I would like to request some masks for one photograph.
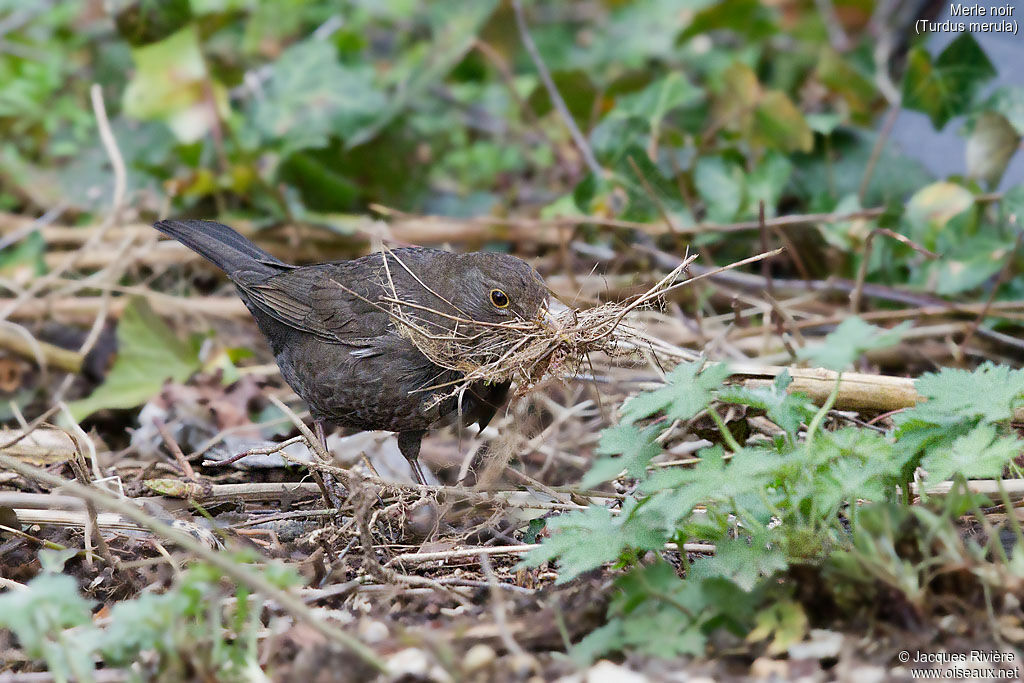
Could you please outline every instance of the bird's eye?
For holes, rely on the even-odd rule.
[[[492,289],[490,292],[490,301],[496,308],[503,309],[509,307],[510,301],[506,293],[499,289]]]

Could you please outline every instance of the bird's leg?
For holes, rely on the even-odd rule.
[[[397,433],[398,445],[401,453],[407,460],[417,481],[421,485],[428,485],[418,460],[422,437],[426,432],[422,430],[417,431],[403,431]]]
[[[318,419],[314,421],[314,426],[315,434],[324,452],[329,454],[323,421]]]
[[[331,473],[323,472],[321,480],[323,482],[324,490],[328,493],[327,502],[331,504],[336,508],[340,507],[342,500],[340,488]],[[322,420],[316,419],[314,422],[314,429],[315,435],[325,454],[330,458],[330,454],[328,450],[324,425]]]

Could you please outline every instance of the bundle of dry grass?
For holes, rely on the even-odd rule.
[[[459,395],[472,383],[514,381],[522,394],[544,378],[551,377],[564,380],[576,376],[593,353],[619,356],[638,353],[646,349],[657,355],[666,345],[650,335],[626,316],[637,309],[660,307],[666,293],[712,274],[770,257],[782,251],[776,249],[696,277],[679,281],[696,256],[688,256],[674,269],[648,290],[626,302],[611,302],[583,310],[568,308],[554,314],[546,313],[539,319],[493,323],[461,318],[391,296],[382,298],[390,307],[390,314],[403,335],[412,341],[422,353],[438,366],[459,373],[458,379],[422,388],[423,392],[437,392],[436,401]],[[438,331],[438,326],[429,322],[426,316],[440,316],[454,323],[451,330]],[[679,350],[672,348],[677,359]]]

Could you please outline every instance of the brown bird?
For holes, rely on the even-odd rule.
[[[396,326],[386,298],[394,298],[422,308],[416,309],[423,324],[440,335],[454,331],[457,318],[496,323],[537,318],[547,309],[548,290],[539,274],[528,263],[510,255],[486,252],[459,254],[421,247],[400,248],[351,260],[296,267],[278,260],[229,227],[215,222],[166,220],[153,227],[190,248],[225,272],[267,339],[285,380],[309,407],[322,443],[324,422],[360,430],[397,431],[399,447],[420,484],[426,483],[417,459],[423,434],[442,418],[461,414],[463,423],[485,427],[508,395],[509,383],[472,383],[460,400],[446,395],[463,375],[433,364]]]

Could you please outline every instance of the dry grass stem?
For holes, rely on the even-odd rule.
[[[563,380],[577,376],[591,354],[600,353],[610,356],[632,355],[642,350],[667,351],[669,356],[679,356],[679,351],[648,335],[640,324],[626,316],[639,309],[659,308],[666,293],[716,273],[772,257],[782,251],[776,249],[695,277],[680,279],[697,255],[688,256],[665,276],[646,291],[624,302],[612,302],[581,310],[568,308],[556,314],[545,313],[535,319],[496,323],[474,320],[399,298],[389,275],[386,286],[392,295],[381,298],[400,331],[433,363],[458,375],[454,379],[442,378],[419,391],[438,391],[435,402],[462,395],[469,386],[478,382],[493,383],[515,381],[522,392],[528,390],[548,376]]]

